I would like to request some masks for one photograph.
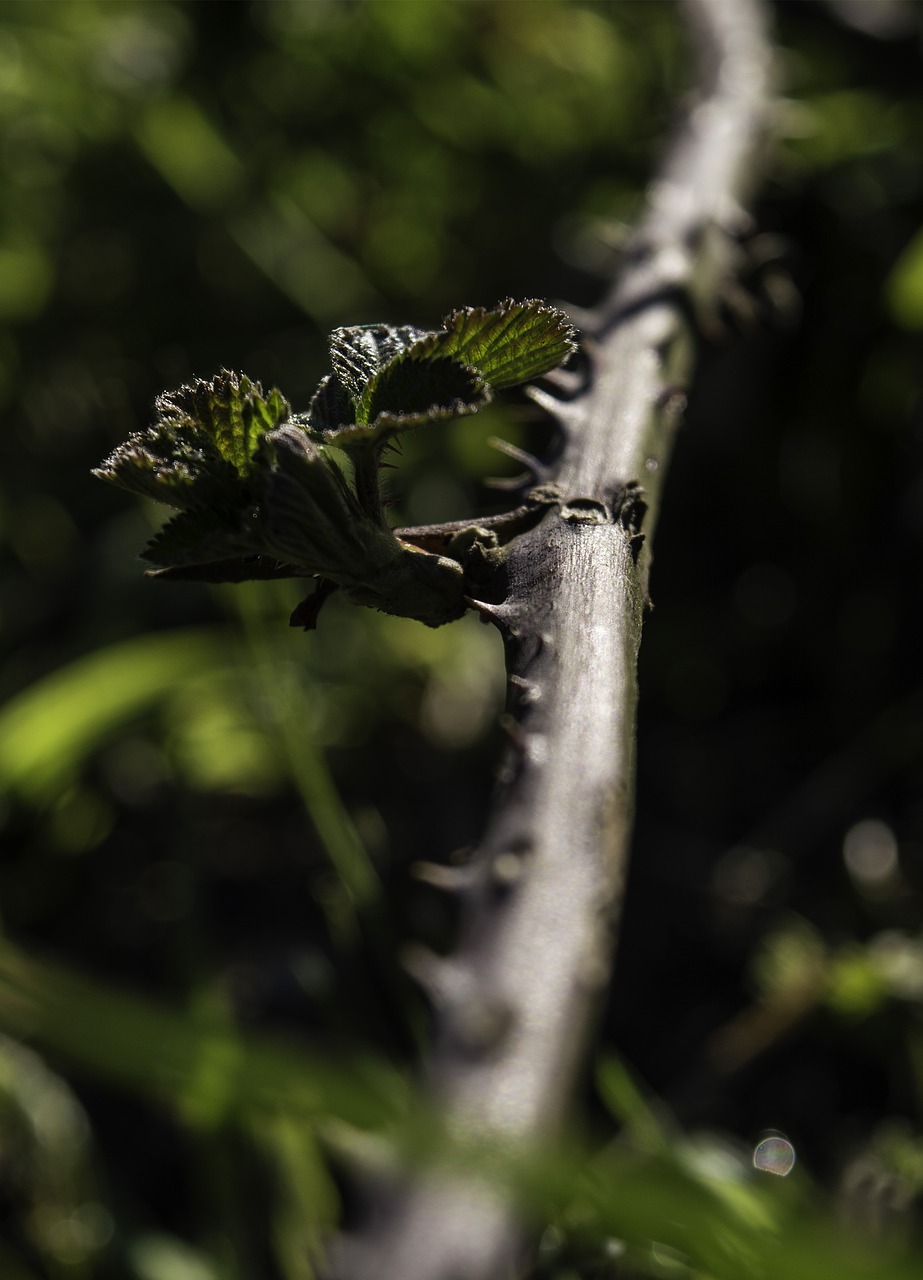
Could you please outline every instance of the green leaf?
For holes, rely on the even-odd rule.
[[[402,431],[428,423],[476,412],[491,400],[491,390],[475,369],[463,366],[452,358],[421,356],[410,350],[395,359],[370,382],[358,407],[356,424],[341,428],[328,438],[338,447],[347,449],[357,443],[381,443]]]
[[[354,405],[358,405],[374,377],[396,357],[426,335],[426,331],[409,326],[392,326],[380,324],[334,329],[330,339],[330,351],[331,363],[336,377]]]
[[[247,476],[262,437],[291,416],[291,408],[276,388],[265,395],[259,382],[253,382],[245,375],[223,370],[211,381],[200,380],[157,398],[156,407],[162,425],[175,430],[185,428],[203,434],[224,460],[230,463],[239,475]]]
[[[261,386],[245,376],[223,371],[210,381],[200,380],[156,399],[157,420],[150,429],[132,436],[111,454],[94,474],[141,496],[153,498],[184,510],[221,503],[233,506],[246,502],[247,484],[252,475],[256,453],[263,436],[291,416],[289,405],[275,388],[264,395]]]
[[[320,383],[312,399],[307,416],[307,426],[310,433],[316,438],[322,438],[324,432],[334,432],[339,428],[351,424],[355,416],[354,407],[343,385],[335,375],[328,375]]]
[[[479,307],[454,311],[443,320],[443,331],[425,336],[411,350],[414,355],[433,356],[450,355],[463,364],[475,367],[486,382],[495,388],[509,387],[539,376],[562,364],[576,348],[576,332],[563,313],[537,300],[516,301],[508,299],[492,310]]]
[[[311,575],[334,581],[361,603],[436,626],[465,612],[460,563],[403,546],[387,528],[380,497],[378,471],[380,450],[390,437],[407,428],[475,412],[490,401],[493,386],[508,386],[550,370],[574,350],[574,331],[562,313],[536,301],[505,301],[492,310],[477,307],[451,313],[439,332],[382,324],[339,328],[329,340],[333,373],[320,382],[307,414],[295,416],[277,389],[265,394],[257,382],[225,370],[210,381],[199,380],[157,400],[157,423],[116,450],[95,474],[140,494],[166,501],[181,510],[151,541],[142,555],[158,566],[157,575],[213,581],[242,581],[248,578]],[[348,456],[348,481],[332,456],[338,448]]]
[[[201,563],[156,568],[148,571],[147,576],[173,580],[206,582],[214,584],[235,583],[257,580],[274,580],[304,576],[304,571],[296,566],[262,554],[248,554]]]
[[[180,509],[188,509],[207,499],[211,494],[221,495],[234,491],[239,483],[234,469],[213,450],[191,439],[188,431],[174,434],[155,428],[147,432],[133,435],[113,452],[93,473],[97,477],[116,484],[138,496],[150,498]]]
[[[563,313],[534,300],[518,302],[509,299],[493,309],[469,308],[449,314],[441,331],[426,332],[407,326],[375,325],[336,330],[331,340],[331,358],[336,372],[321,383],[309,410],[309,425],[316,435],[346,449],[362,444],[380,444],[398,432],[428,422],[476,412],[489,401],[492,387],[507,387],[540,375],[562,363],[575,348],[575,332]]]
[[[343,584],[354,584],[373,574],[398,553],[398,545],[389,531],[379,527],[363,511],[341,471],[323,449],[290,424],[267,436],[265,448],[273,461],[267,471],[259,528],[267,553],[303,567],[306,573],[329,577]]]
[[[163,567],[184,567],[209,563],[253,551],[253,536],[242,526],[241,517],[234,512],[222,509],[200,507],[181,512],[169,521],[148,543],[142,552],[142,558]]]

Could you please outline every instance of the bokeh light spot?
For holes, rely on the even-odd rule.
[[[795,1149],[788,1140],[780,1136],[771,1136],[760,1141],[754,1149],[753,1160],[754,1168],[780,1176],[787,1176],[794,1167],[796,1159]]]

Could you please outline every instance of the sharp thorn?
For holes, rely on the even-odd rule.
[[[529,744],[527,735],[518,721],[508,713],[504,713],[499,718],[499,726],[505,733],[515,749],[524,756],[528,753]]]
[[[572,394],[579,390],[584,380],[580,372],[572,369],[558,368],[549,371],[542,376],[542,380],[550,386],[565,393]]]
[[[490,864],[490,877],[495,888],[501,890],[509,890],[516,886],[522,879],[525,871],[525,860],[527,855],[510,851],[502,851],[494,856]]]
[[[452,964],[421,944],[411,944],[403,949],[400,956],[401,967],[422,990],[433,1005],[443,1006],[456,1000],[461,994],[461,983],[459,974]]]
[[[496,450],[522,463],[534,472],[542,470],[542,464],[531,454],[508,441],[504,440],[500,437],[493,436],[488,438],[487,443]]]
[[[513,477],[488,477],[481,482],[485,487],[495,491],[517,492],[525,489],[534,483],[536,478],[532,472]]]
[[[580,411],[572,404],[559,398],[542,388],[533,385],[525,388],[525,393],[534,403],[551,416],[560,420],[575,419]]]
[[[527,482],[534,484],[545,482],[549,477],[548,468],[534,455],[499,437],[489,437],[488,444],[493,448],[518,462],[526,468]],[[518,479],[509,483],[510,488],[517,488],[524,487]],[[497,484],[490,487],[508,487],[503,485]]]
[[[410,871],[414,878],[434,888],[447,893],[463,893],[474,884],[476,877],[475,869],[472,864],[450,865],[433,863],[426,861],[417,861],[411,865]]]
[[[505,628],[509,627],[509,611],[502,606],[492,605],[465,595],[464,599],[466,604],[481,615],[485,620],[492,622],[499,627]]]

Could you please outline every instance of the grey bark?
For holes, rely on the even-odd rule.
[[[771,54],[760,0],[683,0],[698,60],[699,92],[680,122],[617,281],[599,309],[581,319],[589,372],[575,384],[532,394],[560,425],[564,446],[550,479],[553,498],[536,524],[484,561],[479,607],[504,631],[510,680],[509,713],[514,746],[505,787],[468,874],[460,945],[451,960],[435,962],[429,976],[436,1000],[436,1040],[427,1072],[429,1089],[452,1131],[461,1136],[528,1143],[555,1132],[567,1112],[601,990],[609,980],[632,824],[637,656],[647,599],[651,541],[662,485],[694,360],[693,322],[707,323],[734,282],[740,259],[739,237],[750,225],[744,208],[761,174],[771,119]],[[333,1268],[339,1280],[502,1280],[518,1273],[523,1242],[513,1206],[501,1190],[467,1176],[420,1172],[379,1200],[368,1226],[335,1250]]]

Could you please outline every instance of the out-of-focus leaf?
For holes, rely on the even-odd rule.
[[[596,1074],[596,1086],[603,1101],[612,1116],[625,1125],[638,1145],[647,1151],[655,1152],[667,1149],[668,1137],[665,1126],[651,1108],[625,1064],[619,1058],[608,1054],[598,1064]]]
[[[85,1111],[68,1085],[32,1050],[0,1034],[0,1148],[4,1153],[2,1180],[5,1199],[10,1190],[30,1209],[23,1219],[30,1244],[44,1260],[49,1274],[85,1276],[112,1233],[112,1219],[102,1202],[94,1173],[89,1123]],[[21,1274],[0,1250],[0,1276],[13,1280]]]
[[[331,1117],[359,1126],[381,1124],[398,1116],[404,1107],[404,1086],[398,1075],[381,1060],[340,1055],[327,1057],[266,1037],[241,1037],[224,1016],[191,1016],[187,1010],[173,1009],[134,994],[123,993],[50,962],[36,960],[0,941],[0,1028],[99,1077],[180,1106],[187,1116],[198,1116],[203,1123],[248,1122],[264,1109],[307,1125]]]
[[[122,724],[156,704],[178,682],[196,671],[228,663],[227,638],[217,631],[185,630],[139,637],[94,652],[41,679],[0,709],[0,786],[34,803],[53,799],[91,751]]]
[[[173,1237],[158,1233],[150,1233],[139,1237],[132,1241],[129,1247],[129,1255],[136,1280],[219,1280],[221,1272],[218,1263],[202,1252]]]
[[[208,213],[222,209],[245,179],[244,167],[200,106],[191,98],[175,93],[167,97],[158,97],[147,108],[136,127],[138,145],[149,161],[180,197],[195,209]]]
[[[885,284],[885,294],[892,316],[897,323],[906,329],[915,330],[923,329],[923,229],[909,243],[895,264]]]
[[[334,1228],[339,1218],[339,1197],[313,1131],[283,1115],[261,1118],[253,1133],[254,1139],[264,1150],[277,1171],[276,1184],[278,1191],[273,1211],[272,1234],[273,1248],[281,1271],[287,1280],[315,1280],[316,1272],[312,1262],[319,1260],[325,1236]]]
[[[832,1206],[823,1203],[801,1169],[785,1180],[757,1174],[748,1160],[728,1156],[716,1160],[706,1151],[696,1160],[693,1137],[675,1147],[644,1151],[633,1145],[614,1143],[595,1156],[580,1147],[549,1143],[526,1151],[456,1138],[441,1127],[437,1118],[415,1109],[407,1126],[414,1158],[496,1182],[516,1194],[523,1209],[537,1224],[553,1220],[565,1233],[589,1241],[618,1240],[627,1251],[633,1272],[662,1277],[660,1246],[677,1262],[679,1269],[670,1274],[707,1276],[715,1280],[765,1280],[769,1276],[797,1276],[799,1280],[826,1280],[833,1275],[854,1280],[916,1280],[921,1262],[901,1235],[879,1237],[848,1235],[836,1219]]]

